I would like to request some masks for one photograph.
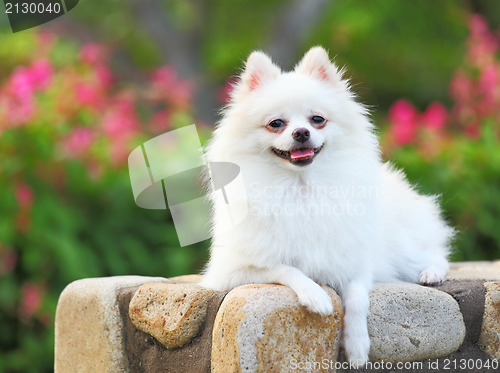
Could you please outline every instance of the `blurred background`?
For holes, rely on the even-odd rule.
[[[134,202],[127,170],[127,157],[131,150],[145,141],[168,130],[196,123],[203,141],[207,140],[228,94],[229,83],[234,80],[249,52],[259,48],[269,53],[280,66],[289,70],[311,46],[321,45],[328,49],[338,65],[345,66],[360,101],[369,106],[378,128],[385,157],[404,169],[422,193],[440,194],[446,219],[460,230],[452,257],[453,261],[500,259],[500,65],[499,48],[500,2],[495,0],[457,0],[425,1],[375,0],[367,2],[343,0],[268,0],[169,0],[116,0],[82,1],[71,12],[45,25],[17,33],[11,31],[3,8],[0,17],[0,372],[49,372],[53,370],[54,316],[58,296],[67,284],[79,278],[130,274],[166,277],[199,272],[207,258],[208,241],[180,248],[169,211],[140,209]]]

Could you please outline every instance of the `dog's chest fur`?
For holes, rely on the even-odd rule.
[[[305,178],[291,177],[283,181],[278,173],[274,178],[265,177],[266,183],[260,181],[259,174],[248,175],[245,181],[249,208],[248,215],[240,227],[240,231],[255,232],[251,235],[242,234],[245,239],[242,243],[260,264],[287,264],[300,269],[314,280],[335,286],[343,283],[356,274],[367,256],[365,252],[370,234],[370,223],[366,220],[372,212],[371,197],[366,194],[366,188],[352,183],[341,183],[311,182]]]

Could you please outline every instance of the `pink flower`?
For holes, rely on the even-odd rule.
[[[173,105],[178,108],[186,108],[189,104],[191,97],[191,88],[190,84],[185,81],[178,81],[172,89],[168,93],[168,97]]]
[[[109,141],[111,149],[111,157],[113,164],[117,165],[120,164],[127,159],[130,148],[130,143],[133,138],[139,129],[139,121],[132,101],[128,98],[117,101],[104,116],[102,123],[102,128],[104,133]]]
[[[471,97],[473,90],[473,82],[466,74],[463,70],[458,70],[454,75],[450,84],[450,95],[456,100],[460,102],[466,101]]]
[[[87,106],[95,108],[98,108],[102,105],[100,105],[104,99],[100,89],[94,85],[86,83],[80,83],[76,85],[76,99],[78,100],[79,104],[83,106]]]
[[[24,182],[20,182],[16,184],[15,189],[15,193],[16,199],[18,202],[19,207],[22,209],[28,209],[32,206],[34,199],[33,193],[31,187],[25,183]]]
[[[76,83],[76,96],[77,100],[81,105],[96,108],[101,108],[106,102],[106,96],[108,88],[111,86],[112,80],[112,73],[105,65],[100,64],[93,67],[93,76],[87,81],[83,81]]]
[[[1,114],[8,126],[17,126],[28,122],[34,114],[36,105],[35,92],[41,90],[46,89],[50,84],[53,74],[53,68],[47,60],[41,59],[33,62],[30,66],[22,66],[15,69],[8,79],[4,90],[0,94],[0,108]]]
[[[107,88],[112,84],[113,80],[112,72],[109,69],[109,68],[102,64],[98,64],[95,68],[95,72],[98,83],[104,88]]]
[[[476,36],[481,36],[488,32],[489,30],[488,24],[482,16],[478,14],[474,14],[470,16],[468,24],[471,35]]]
[[[468,41],[468,49],[467,56],[472,65],[480,68],[491,64],[495,59],[495,54],[498,48],[498,41],[494,34],[489,31],[488,24],[482,16],[475,14],[470,17],[469,24],[470,35]]]
[[[417,114],[416,110],[411,103],[405,100],[397,100],[391,107],[389,111],[389,120],[392,126],[391,129],[392,134],[397,144],[402,145],[413,142],[414,141],[417,127]]]
[[[151,79],[154,85],[165,86],[167,87],[173,85],[177,80],[177,74],[173,68],[169,66],[163,66],[153,71],[151,75]]]
[[[400,99],[395,102],[391,107],[389,113],[389,118],[392,122],[413,121],[416,119],[417,115],[416,109],[414,107],[408,100]]]
[[[29,69],[31,76],[32,83],[35,89],[39,89],[41,90],[47,88],[50,83],[51,79],[53,75],[53,69],[51,65],[48,60],[42,59],[33,62]]]
[[[438,102],[434,102],[429,105],[425,111],[422,116],[422,121],[425,126],[431,129],[439,129],[443,127],[446,122],[448,113],[446,107],[442,104]]]
[[[480,136],[480,125],[476,122],[471,122],[465,126],[464,131],[467,136],[475,140],[477,140]]]
[[[138,121],[133,103],[128,99],[126,100],[120,100],[115,103],[106,114],[103,121],[103,129],[105,134],[112,138],[119,137],[133,133],[138,129]]]
[[[178,78],[177,74],[173,68],[169,66],[163,66],[153,71],[151,75],[152,85],[151,94],[151,98],[156,101],[165,101],[169,104],[178,108],[184,108],[188,106],[191,98],[191,87],[189,83]]]
[[[7,127],[15,127],[24,124],[30,120],[35,111],[35,99],[32,93],[29,93],[25,95],[15,95],[7,91],[1,92],[0,90],[0,124],[3,124]]]
[[[80,157],[84,156],[92,144],[94,136],[90,128],[82,127],[78,127],[73,129],[67,137],[63,141],[62,147],[63,153],[69,155],[73,158]]]
[[[52,67],[48,61],[41,59],[33,62],[31,66],[26,67],[22,66],[15,69],[10,78],[9,89],[16,97],[21,99],[26,96],[31,96],[35,91],[45,89],[50,83],[53,73]]]
[[[499,84],[500,83],[499,79],[498,68],[496,65],[492,64],[484,70],[482,72],[479,81],[479,86],[482,93],[488,98],[492,98],[498,90]]]
[[[170,128],[171,124],[171,117],[172,113],[167,110],[160,110],[153,115],[150,121],[150,126],[154,133],[162,133],[166,131]]]
[[[21,289],[22,296],[20,309],[20,313],[23,318],[29,320],[33,317],[35,313],[39,310],[42,304],[44,296],[44,291],[40,285],[31,283],[24,283]]]
[[[35,90],[35,86],[30,71],[27,67],[22,66],[16,68],[10,77],[9,86],[9,90],[16,98],[21,99],[27,96],[31,96]]]
[[[100,64],[101,63],[106,62],[107,54],[103,46],[96,43],[88,43],[83,46],[80,51],[80,60],[85,63],[92,65]]]

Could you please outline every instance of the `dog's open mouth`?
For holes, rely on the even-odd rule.
[[[299,166],[303,166],[311,164],[314,158],[321,150],[323,145],[317,148],[303,148],[295,149],[288,151],[281,150],[276,148],[272,148],[272,151],[279,157],[290,162],[291,164]]]

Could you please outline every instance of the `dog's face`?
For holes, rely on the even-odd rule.
[[[329,147],[344,131],[337,121],[342,115],[342,110],[345,102],[350,100],[350,94],[336,67],[331,63],[326,52],[321,48],[317,47],[310,50],[292,72],[283,72],[262,52],[255,52],[250,55],[240,81],[233,94],[229,112],[234,126],[238,128],[241,148],[263,157],[267,161],[291,169],[298,169],[309,166],[318,158],[325,157]]]
[[[328,94],[320,82],[303,75],[295,73],[279,74],[279,76],[261,88],[261,92],[256,92],[256,100],[261,101],[254,103],[260,107],[264,116],[259,120],[262,143],[268,149],[264,152],[271,156],[278,164],[287,166],[291,165],[297,167],[310,165],[323,149],[329,130],[329,121],[332,117],[330,108],[321,104],[322,95]]]

